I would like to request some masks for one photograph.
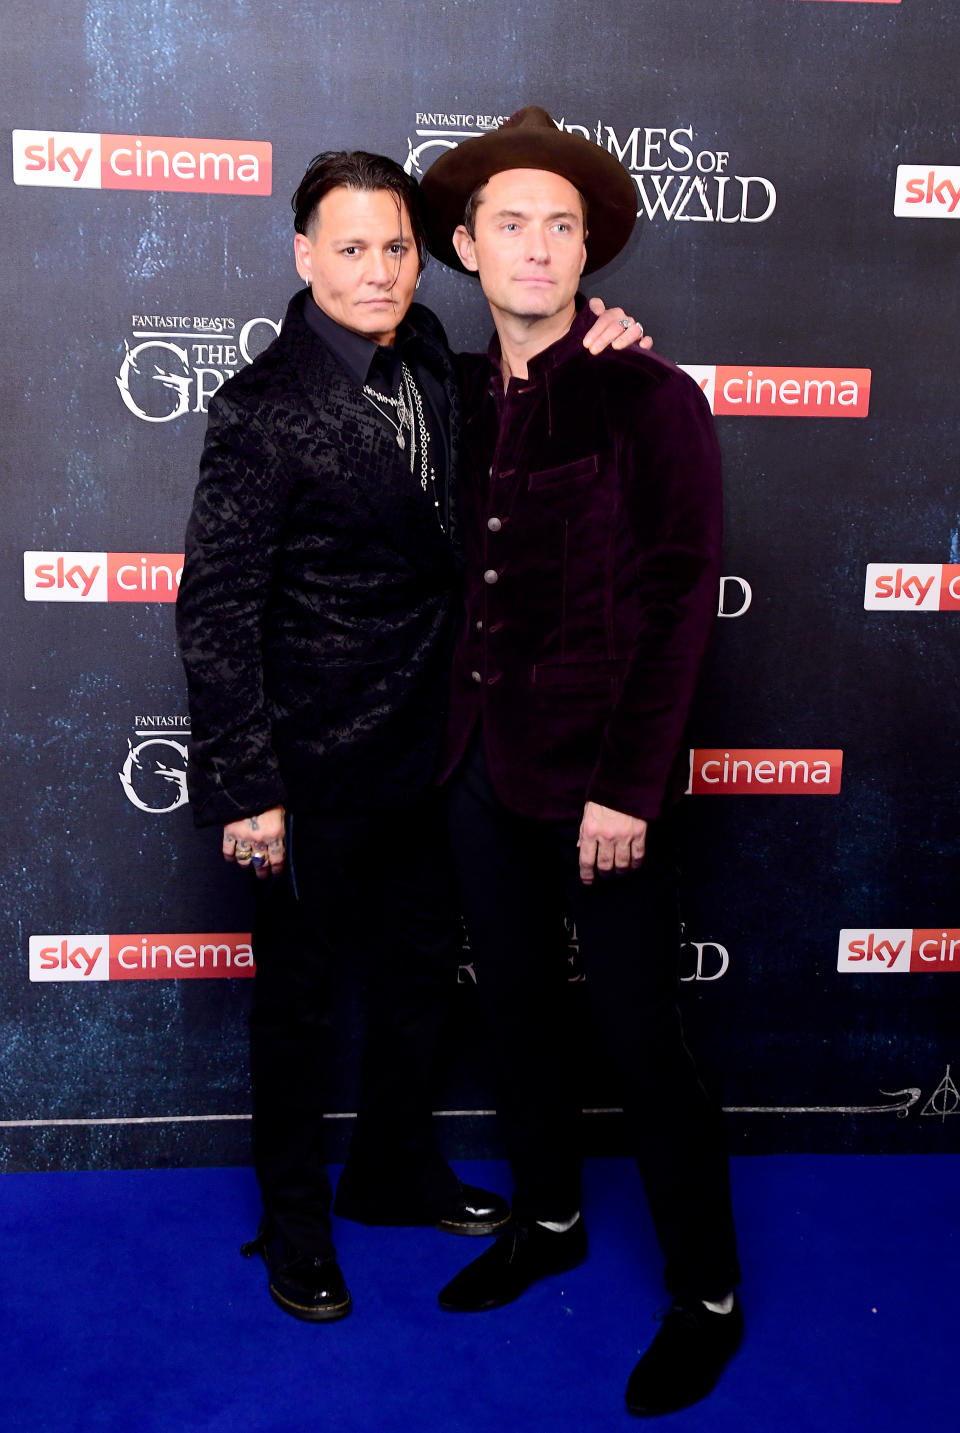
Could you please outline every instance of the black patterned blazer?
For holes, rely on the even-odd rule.
[[[283,804],[292,809],[331,811],[396,805],[419,794],[433,778],[442,733],[458,578],[456,518],[451,489],[456,468],[459,409],[456,381],[442,327],[431,312],[415,304],[398,332],[397,345],[450,416],[440,436],[447,445],[446,482],[440,496],[444,532],[388,427],[302,315],[306,289],[292,299],[279,337],[253,362],[224,384],[213,400],[186,542],[186,559],[177,606],[177,632],[187,676],[192,727],[188,785],[197,825],[225,823]]]

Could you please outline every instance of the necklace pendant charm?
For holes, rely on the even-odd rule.
[[[402,450],[404,450],[406,445],[402,430],[398,430],[396,439],[398,447]]]

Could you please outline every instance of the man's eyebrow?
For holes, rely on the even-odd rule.
[[[494,212],[492,217],[496,219],[506,218],[511,219],[526,219],[530,217],[529,211],[510,209],[502,209]],[[578,220],[582,217],[572,210],[560,210],[549,213],[545,217],[549,222],[560,219],[571,220]]]
[[[332,235],[330,241],[334,245],[366,246],[373,242],[368,236],[362,236],[353,237]],[[388,245],[410,242],[410,236],[401,232],[382,241]]]

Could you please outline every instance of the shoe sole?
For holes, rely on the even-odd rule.
[[[322,1307],[301,1306],[283,1297],[272,1284],[268,1284],[269,1293],[276,1305],[291,1316],[307,1322],[325,1322],[334,1321],[344,1318],[351,1312],[352,1300],[349,1295],[344,1303]]]
[[[631,1414],[638,1417],[660,1417],[695,1406],[708,1397],[715,1389],[719,1381],[719,1377],[710,1387],[690,1400],[665,1406],[641,1406],[626,1402],[627,1411]]]
[[[634,1416],[643,1418],[661,1417],[694,1406],[708,1396],[713,1390],[712,1388],[705,1393],[699,1396],[691,1402],[687,1402],[666,1407],[644,1407],[632,1405],[628,1402],[626,1406],[628,1413]]]
[[[368,1227],[432,1227],[440,1231],[461,1236],[487,1236],[499,1233],[508,1227],[511,1216],[509,1212],[499,1219],[486,1221],[461,1221],[450,1219],[433,1220],[426,1218],[403,1219],[373,1212],[345,1210],[334,1205],[332,1212],[337,1216]]]
[[[489,1236],[503,1231],[509,1225],[511,1216],[508,1214],[501,1219],[484,1223],[472,1222],[461,1222],[450,1220],[441,1220],[436,1222],[433,1227],[438,1230],[456,1235],[469,1237],[478,1236]]]

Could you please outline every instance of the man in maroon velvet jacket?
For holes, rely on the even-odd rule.
[[[627,1405],[638,1415],[671,1411],[707,1394],[740,1341],[743,1320],[734,1290],[739,1280],[723,1130],[685,1043],[676,1002],[678,932],[672,810],[686,783],[684,728],[716,605],[721,517],[719,455],[708,406],[694,381],[671,364],[637,349],[588,358],[581,343],[589,317],[577,295],[579,276],[608,262],[626,243],[635,222],[636,194],[624,167],[597,145],[558,130],[545,111],[530,107],[500,128],[441,156],[423,180],[430,247],[439,258],[479,277],[497,328],[486,358],[464,359],[461,507],[467,550],[466,609],[456,652],[446,750],[451,836],[478,982],[497,1058],[501,1123],[515,1178],[514,1225],[440,1293],[442,1307],[475,1312],[511,1301],[540,1277],[570,1269],[586,1256],[576,1136],[577,1106],[562,996],[566,968],[556,915],[561,895],[575,919],[591,1005],[621,1072],[643,1182],[665,1259],[672,1308],[627,1386]]]

